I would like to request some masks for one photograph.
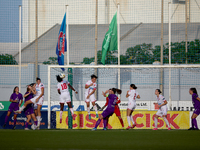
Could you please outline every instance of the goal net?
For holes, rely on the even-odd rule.
[[[78,95],[71,91],[71,96],[73,103],[73,110],[76,111],[76,117],[80,120],[78,121],[74,120],[73,127],[86,128],[90,127],[85,127],[84,123],[84,119],[82,115],[77,112],[80,111],[86,111],[85,102],[85,83],[89,80],[91,75],[94,74],[98,76],[97,83],[97,88],[95,96],[97,100],[96,104],[100,112],[101,108],[105,103],[106,99],[102,96],[102,92],[110,88],[119,88],[122,90],[122,94],[120,95],[121,103],[119,106],[121,110],[126,110],[128,99],[126,98],[126,94],[130,87],[130,84],[134,84],[138,87],[137,91],[138,91],[142,99],[136,101],[142,102],[136,106],[140,109],[148,111],[151,110],[155,110],[156,106],[153,105],[153,102],[156,102],[155,95],[155,89],[161,89],[164,96],[168,102],[168,110],[173,110],[175,111],[184,110],[192,111],[191,108],[186,109],[185,105],[192,104],[191,100],[191,96],[189,94],[189,90],[191,87],[200,88],[200,65],[132,65],[104,65],[77,65],[61,66],[49,65],[48,68],[48,96],[49,128],[50,126],[50,114],[51,106],[56,105],[59,107],[59,95],[57,91],[57,84],[56,75],[63,73],[66,75],[65,80],[68,80],[73,87],[78,91]],[[127,124],[126,115],[126,111],[120,113],[124,119],[125,126]],[[59,117],[56,116],[56,120],[57,128],[59,125]],[[153,126],[152,116],[151,115],[150,124],[150,128],[154,127]],[[65,121],[69,121],[70,117],[66,117]],[[66,103],[64,109],[64,110],[68,110]],[[90,121],[89,125],[93,125],[95,123]],[[119,128],[121,127],[120,122],[117,122]],[[62,72],[61,68],[66,69]],[[90,105],[91,110],[93,110],[92,106]],[[94,113],[94,120],[95,118],[95,111]],[[80,121],[82,117],[83,121]],[[87,116],[85,119],[88,120]],[[146,106],[141,106],[144,104]],[[62,128],[62,125],[59,126]]]

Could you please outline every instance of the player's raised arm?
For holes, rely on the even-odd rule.
[[[68,86],[77,94],[79,93],[70,85],[70,84],[69,82]]]

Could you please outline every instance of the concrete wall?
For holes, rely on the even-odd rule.
[[[59,0],[43,0],[38,2],[38,34],[39,36],[45,32],[57,23],[61,24],[65,11],[65,5],[69,5],[69,24],[95,24],[95,14],[96,0],[65,0],[67,1]],[[120,5],[120,24],[136,23],[136,24],[141,22],[146,23],[161,23],[161,0],[117,0],[113,1],[109,0],[98,0],[98,24],[109,24],[113,16],[117,9],[116,5],[119,1]],[[32,42],[35,38],[35,0],[23,0],[22,6],[23,18],[23,42]],[[185,23],[185,3],[172,3],[172,23]],[[200,22],[200,11],[197,4],[195,0],[190,0],[188,4],[188,22]],[[164,23],[168,23],[168,3],[172,0],[164,0]]]

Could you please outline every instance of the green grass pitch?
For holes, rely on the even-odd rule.
[[[172,131],[164,130],[159,130],[155,131],[151,130],[115,130],[109,130],[105,131],[99,130],[95,131],[87,130],[49,130],[31,130],[27,131],[23,130],[0,130],[0,149],[4,150],[11,149],[35,149],[39,150],[46,149],[55,149],[62,150],[66,149],[75,150],[85,149],[98,150],[120,149],[148,150],[160,150],[167,149],[180,150],[199,149],[200,141],[200,131],[176,130],[170,130]]]

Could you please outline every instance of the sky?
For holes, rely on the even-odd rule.
[[[22,0],[0,0],[0,43],[7,43],[14,42],[18,42],[19,40],[18,35],[19,37],[19,5],[22,5]]]

